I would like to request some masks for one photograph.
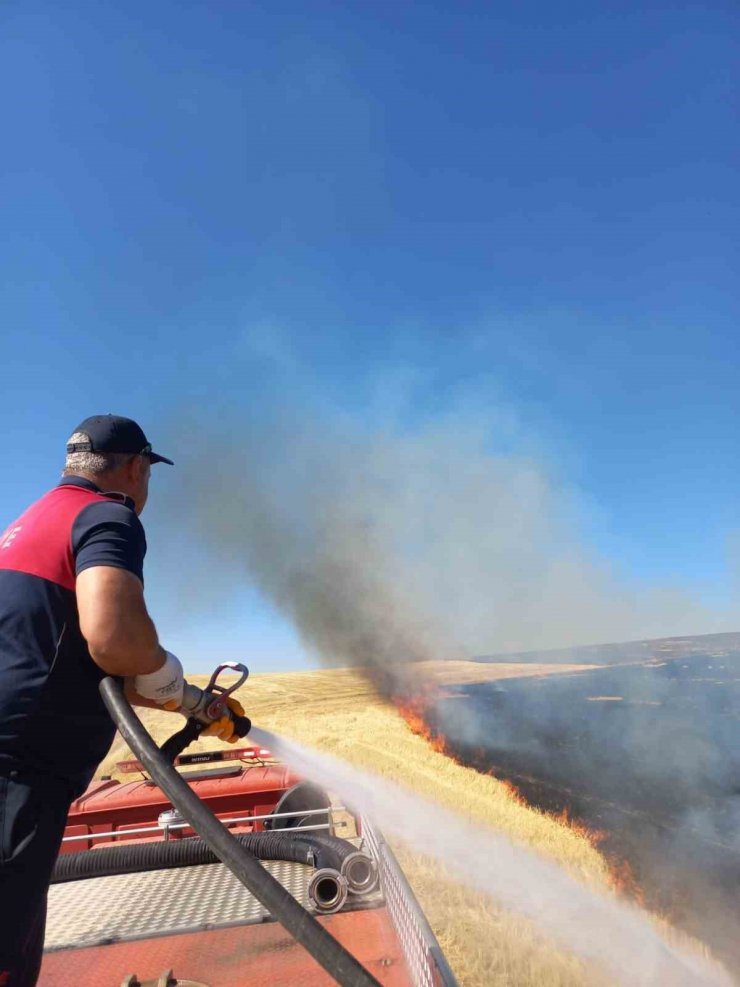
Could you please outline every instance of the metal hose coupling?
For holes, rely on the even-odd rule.
[[[377,866],[371,857],[364,853],[357,851],[346,856],[341,865],[341,874],[345,877],[350,892],[357,895],[363,895],[371,893],[376,887],[378,883],[378,877]]]
[[[223,662],[217,666],[205,688],[201,689],[193,684],[185,682],[180,710],[186,715],[207,723],[220,718],[224,714],[230,715],[227,700],[248,679],[249,671],[245,665],[235,662]],[[238,674],[240,678],[228,686],[221,685],[217,682],[223,672]]]
[[[334,869],[328,868],[316,870],[308,886],[308,897],[317,911],[326,914],[334,913],[340,910],[346,901],[348,893],[348,884],[347,879]]]

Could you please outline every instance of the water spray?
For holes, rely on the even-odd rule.
[[[582,885],[558,866],[495,832],[465,820],[443,808],[383,778],[363,772],[331,756],[314,751],[254,726],[251,735],[255,741],[273,751],[299,774],[339,794],[355,810],[376,821],[381,828],[421,854],[432,856],[475,891],[491,896],[506,908],[530,918],[568,950],[585,960],[601,965],[617,983],[627,985],[666,985],[673,987],[730,987],[732,980],[720,965],[665,940],[643,912],[631,904]]]

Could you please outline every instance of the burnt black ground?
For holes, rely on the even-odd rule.
[[[740,635],[711,636],[605,646],[597,655],[603,663],[597,670],[460,687],[455,698],[442,699],[429,718],[431,726],[445,733],[454,751],[466,762],[514,782],[529,803],[556,813],[566,809],[572,817],[605,834],[602,849],[614,859],[627,861],[648,905],[701,938],[740,975]],[[557,653],[561,661],[597,663],[594,649],[574,649]],[[553,653],[538,653],[536,661],[553,661]]]

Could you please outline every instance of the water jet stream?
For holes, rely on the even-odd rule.
[[[250,735],[255,742],[270,749],[301,775],[342,796],[346,803],[376,822],[386,834],[396,837],[414,850],[433,857],[473,890],[491,896],[505,908],[526,916],[566,948],[583,959],[600,965],[618,984],[682,987],[730,987],[732,979],[718,963],[666,941],[648,918],[636,906],[583,885],[559,867],[496,832],[466,820],[386,779],[360,770],[333,757],[299,745],[255,726]]]

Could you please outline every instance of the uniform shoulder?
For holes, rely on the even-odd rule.
[[[133,503],[129,498],[119,500],[107,497],[102,497],[81,507],[75,523],[83,522],[96,524],[110,522],[129,525],[135,528],[143,528],[140,520],[134,509]]]
[[[72,535],[73,550],[77,550],[91,535],[101,533],[107,530],[120,536],[129,537],[138,541],[145,541],[145,535],[143,526],[131,503],[107,498],[100,498],[82,508],[74,521]]]
[[[83,508],[75,520],[72,530],[72,547],[77,575],[85,569],[97,566],[111,566],[127,569],[143,581],[143,562],[147,547],[144,529],[135,511],[125,503],[101,498]]]

